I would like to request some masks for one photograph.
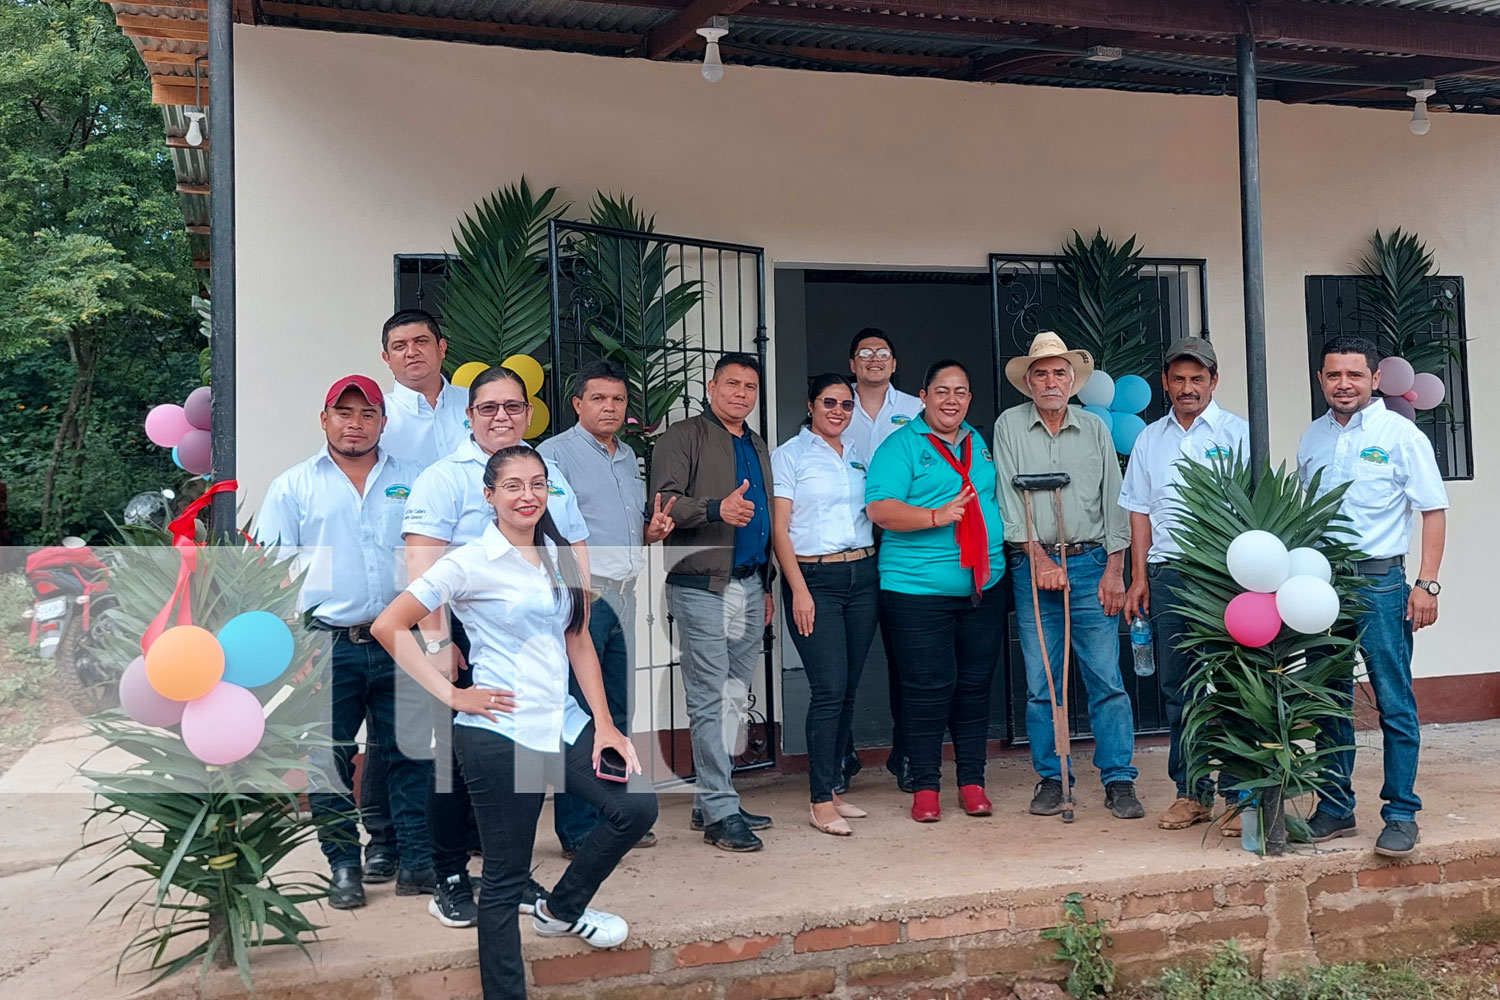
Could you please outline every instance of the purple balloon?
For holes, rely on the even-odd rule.
[[[186,420],[192,427],[206,431],[210,429],[211,415],[211,389],[207,386],[201,386],[190,393],[183,405]]]
[[[1388,395],[1401,396],[1411,389],[1415,372],[1412,365],[1401,357],[1391,356],[1380,361],[1377,370],[1380,375],[1380,391]]]
[[[177,447],[178,460],[185,470],[195,475],[206,475],[212,470],[212,439],[209,431],[193,428],[188,431]]]
[[[1429,373],[1420,373],[1415,376],[1412,388],[1416,398],[1411,401],[1412,405],[1418,410],[1430,410],[1441,404],[1445,398],[1446,390],[1442,381],[1437,375]]]
[[[189,431],[194,429],[187,419],[184,409],[176,404],[160,404],[149,411],[144,422],[145,431],[149,439],[158,446],[169,448],[179,445]]]
[[[146,676],[144,656],[138,656],[129,665],[120,680],[119,695],[122,709],[132,718],[144,725],[162,727],[178,724],[182,719],[186,703],[167,699],[155,691]]]
[[[219,766],[235,763],[256,750],[264,733],[265,723],[262,706],[254,694],[237,685],[221,681],[204,696],[186,704],[182,717],[182,737],[189,750],[204,763]]]
[[[1411,403],[1402,396],[1393,396],[1384,398],[1384,403],[1387,409],[1410,419],[1415,419],[1415,409]]]

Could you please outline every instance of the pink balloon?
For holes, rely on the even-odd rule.
[[[206,431],[210,429],[211,415],[211,389],[207,386],[201,386],[191,392],[183,404],[186,420],[192,427]]]
[[[1413,406],[1419,410],[1430,410],[1441,404],[1445,398],[1446,390],[1442,381],[1437,375],[1429,373],[1420,373],[1416,376],[1412,391],[1417,398],[1411,400]]]
[[[220,682],[203,697],[187,703],[182,714],[182,737],[189,750],[204,763],[221,766],[234,763],[246,757],[256,749],[264,733],[265,723],[262,706],[254,694],[243,688],[227,682]]]
[[[179,445],[189,431],[194,429],[188,421],[183,407],[176,404],[160,404],[149,411],[144,422],[145,431],[149,439],[158,446],[169,448]]]
[[[1388,395],[1403,395],[1412,388],[1415,372],[1412,365],[1403,358],[1392,356],[1380,361],[1377,370],[1380,375],[1380,391]]]
[[[1404,417],[1414,420],[1416,411],[1412,404],[1403,396],[1386,397],[1384,403],[1387,409]]]
[[[1414,403],[1418,397],[1415,390],[1411,390],[1399,395],[1399,397],[1409,403]]]
[[[1242,645],[1253,648],[1261,647],[1272,641],[1279,633],[1282,624],[1277,608],[1274,594],[1247,592],[1240,594],[1230,601],[1225,611],[1225,625],[1232,638]]]
[[[195,475],[206,475],[212,470],[212,439],[209,431],[193,428],[188,431],[178,446],[177,459],[185,470]]]
[[[181,721],[186,703],[170,700],[157,693],[147,678],[144,657],[139,655],[129,665],[120,680],[119,693],[121,707],[130,717],[144,725],[162,727],[174,725]]]

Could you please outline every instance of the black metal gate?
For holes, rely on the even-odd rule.
[[[1056,255],[992,254],[989,261],[992,294],[995,397],[1001,411],[1025,400],[1002,375],[1006,360],[1026,352],[1035,333],[1052,328],[1059,302],[1058,263],[1062,258]],[[1157,302],[1146,336],[1151,347],[1148,370],[1139,373],[1155,386],[1166,347],[1176,338],[1192,335],[1208,338],[1206,260],[1195,258],[1141,258],[1141,295]],[[1167,723],[1157,675],[1137,677],[1133,670],[1128,633],[1121,620],[1120,671],[1133,705],[1135,729],[1139,735],[1166,732]],[[1004,667],[1010,700],[1008,739],[1013,745],[1027,744],[1025,717],[1027,698],[1026,672],[1013,612]],[[1090,735],[1085,689],[1076,670],[1071,673],[1069,689],[1070,729],[1075,736]],[[1165,399],[1158,391],[1142,416],[1149,423],[1165,413]]]

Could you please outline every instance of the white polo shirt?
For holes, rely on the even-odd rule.
[[[471,645],[469,656],[476,686],[513,691],[517,702],[514,713],[495,713],[496,719],[461,713],[455,716],[455,723],[495,731],[528,748],[549,753],[575,742],[590,718],[569,692],[569,663],[566,652],[565,629],[573,605],[560,575],[550,575],[547,566],[557,567],[557,546],[547,540],[547,558],[540,567],[531,565],[491,522],[477,538],[447,553],[406,589],[430,612],[447,603],[464,623]]]
[[[1410,419],[1388,410],[1378,397],[1341,426],[1330,411],[1313,422],[1302,436],[1297,455],[1298,475],[1305,488],[1316,471],[1323,470],[1319,495],[1343,483],[1350,483],[1340,510],[1348,518],[1357,537],[1352,543],[1370,558],[1381,559],[1405,555],[1409,551],[1413,512],[1448,509],[1449,503],[1431,443]]]
[[[805,556],[824,555],[873,545],[872,526],[865,511],[866,462],[845,432],[842,457],[821,437],[806,426],[795,436],[776,449],[771,458],[775,497],[792,500],[789,534],[795,554]]]
[[[855,399],[856,404],[850,425],[844,433],[843,440],[847,445],[851,443],[866,460],[873,457],[876,449],[893,433],[922,411],[923,405],[919,398],[888,385],[886,395],[879,411],[873,418],[866,412],[856,392]]]
[[[380,441],[382,449],[399,458],[415,462],[424,469],[452,452],[470,436],[470,429],[466,411],[468,403],[468,390],[452,385],[444,378],[435,408],[422,394],[397,382],[385,393],[387,424]]]
[[[256,517],[255,535],[262,544],[282,546],[282,551],[298,558],[293,572],[307,571],[297,603],[299,612],[315,606],[317,618],[337,627],[369,623],[390,603],[405,584],[406,574],[401,548],[401,522],[411,488],[421,468],[379,450],[377,460],[366,479],[363,495],[330,456],[326,445],[315,456],[283,472],[271,484]]]
[[[454,451],[420,473],[412,487],[401,525],[402,534],[417,534],[461,545],[480,537],[495,518],[493,507],[485,501],[483,493],[483,472],[489,457],[470,436]],[[562,535],[572,544],[588,539],[588,530],[577,505],[575,493],[557,466],[543,456],[548,478],[547,508]]]
[[[1158,563],[1181,555],[1180,547],[1170,533],[1176,525],[1179,510],[1177,490],[1182,478],[1178,462],[1184,458],[1206,465],[1219,456],[1239,455],[1249,457],[1249,422],[1211,401],[1185,431],[1171,412],[1150,424],[1137,438],[1130,454],[1118,500],[1119,505],[1127,511],[1149,515],[1151,523],[1152,541],[1147,562]]]

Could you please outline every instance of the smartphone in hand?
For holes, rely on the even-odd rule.
[[[628,766],[626,760],[620,752],[611,747],[606,747],[601,753],[596,766],[596,776],[603,780],[624,783],[628,781]]]

